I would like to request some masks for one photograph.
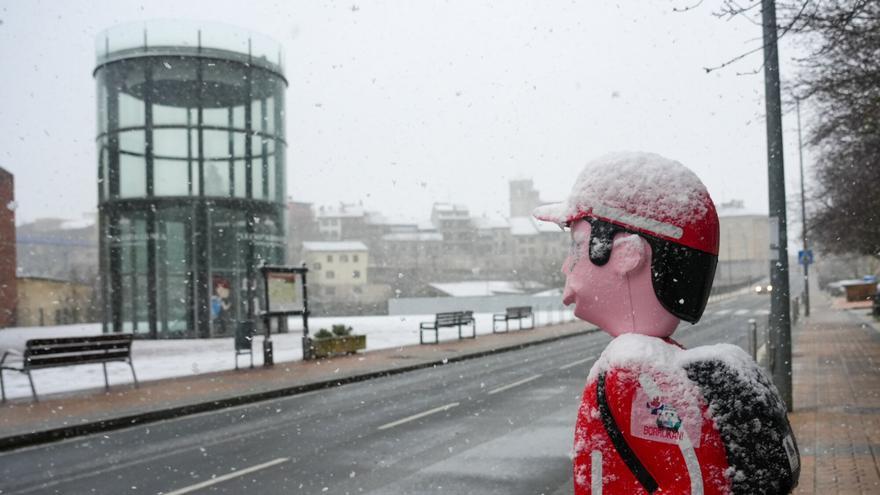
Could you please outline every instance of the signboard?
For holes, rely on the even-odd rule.
[[[291,312],[304,311],[304,307],[302,295],[302,278],[301,274],[293,272],[278,272],[266,271],[266,279],[268,294],[269,312]]]
[[[798,253],[798,263],[802,265],[811,265],[814,261],[813,252],[810,248],[806,250],[800,250]]]

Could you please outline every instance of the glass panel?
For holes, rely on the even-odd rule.
[[[228,127],[228,112],[227,108],[203,108],[203,124],[207,126],[211,126]]]
[[[186,158],[188,152],[187,131],[184,129],[154,129],[153,134],[153,150],[154,156],[169,157]]]
[[[188,109],[183,107],[176,107],[157,104],[153,104],[153,120],[154,124],[159,125],[176,124],[183,125],[187,124],[187,117]]]
[[[233,134],[234,146],[234,156],[237,158],[244,158],[245,154],[245,132],[236,132]]]
[[[97,107],[97,133],[100,134],[107,132],[107,96],[106,87],[105,70],[100,70],[96,73],[97,91],[96,99]]]
[[[204,165],[205,175],[205,194],[211,196],[229,196],[229,166],[227,161],[206,161]]]
[[[261,104],[260,100],[255,100],[252,102],[251,113],[251,128],[256,131],[261,131],[263,127],[262,115],[261,108]]]
[[[274,98],[269,96],[266,100],[266,114],[265,118],[267,127],[265,131],[271,134],[274,133],[275,116],[274,105]]]
[[[228,131],[212,130],[207,129],[202,131],[204,140],[203,147],[204,158],[229,158],[229,144],[228,146],[229,135]]]
[[[155,159],[153,163],[154,169],[154,194],[160,196],[185,196],[189,194],[187,161],[175,160]]]
[[[265,199],[263,188],[263,169],[262,160],[255,158],[252,162],[251,174],[252,182],[252,192],[251,197],[254,199]]]
[[[141,197],[146,195],[146,175],[145,160],[143,157],[119,154],[119,197]]]
[[[245,125],[245,112],[244,105],[240,105],[233,108],[233,127],[240,129],[244,129]]]
[[[275,162],[275,156],[268,156],[268,170],[267,174],[268,180],[268,184],[269,200],[276,200],[276,185]]]
[[[143,101],[127,93],[119,92],[119,127],[141,127],[145,125],[145,105]]]
[[[159,331],[169,334],[185,334],[188,328],[189,286],[189,263],[187,257],[187,241],[185,219],[185,210],[178,209],[162,212],[157,224],[157,230],[159,237],[157,244],[157,275],[159,287],[159,292],[157,300]]]
[[[252,154],[255,160],[262,156],[263,152],[262,148],[264,144],[266,145],[267,153],[271,154],[274,152],[275,144],[274,139],[270,138],[266,138],[259,136],[255,135],[252,139]]]
[[[245,160],[239,159],[234,161],[234,177],[235,197],[246,197],[245,180]]]
[[[119,147],[121,151],[125,151],[142,155],[145,153],[146,142],[145,141],[145,131],[141,130],[131,130],[127,131],[119,132]]]

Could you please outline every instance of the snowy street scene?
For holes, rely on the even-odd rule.
[[[312,2],[0,0],[0,109],[0,494],[186,494],[739,495],[880,493],[880,67],[880,2],[856,0],[670,0],[666,2],[402,1]]]

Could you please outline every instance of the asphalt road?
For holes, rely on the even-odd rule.
[[[601,332],[516,351],[290,397],[146,425],[0,454],[0,493],[118,494],[129,493],[167,494],[202,493],[414,494],[435,493],[472,494],[571,494],[571,449],[574,422],[587,372],[610,338]],[[699,325],[682,324],[674,336],[688,347],[723,342],[746,346],[746,322],[751,317],[766,325],[770,297],[748,294],[710,305]]]

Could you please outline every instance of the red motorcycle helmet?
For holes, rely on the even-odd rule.
[[[692,323],[699,321],[709,297],[717,263],[719,240],[719,225],[716,209],[704,185],[693,172],[678,162],[653,153],[623,152],[603,156],[588,163],[580,174],[566,202],[541,206],[534,211],[536,218],[568,227],[581,219],[591,223],[590,260],[600,266],[610,258],[613,236],[620,232],[634,233],[645,239],[652,248],[652,282],[655,294],[662,305],[676,317]]]

